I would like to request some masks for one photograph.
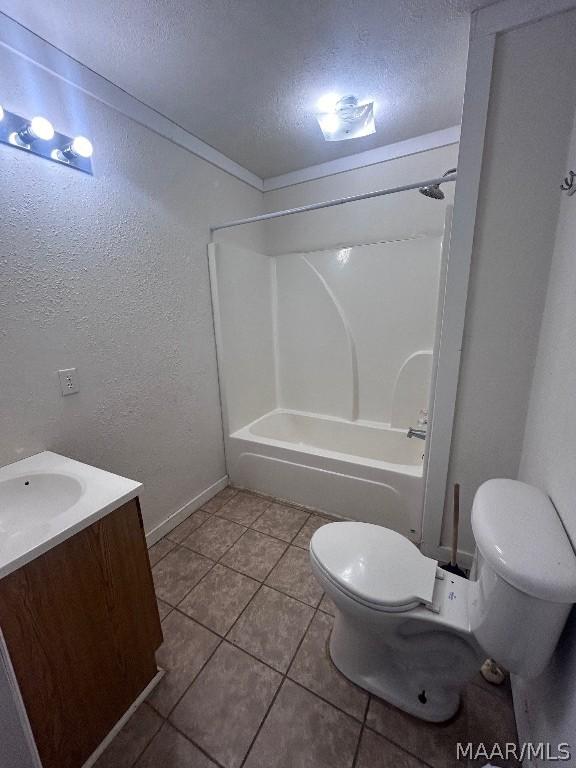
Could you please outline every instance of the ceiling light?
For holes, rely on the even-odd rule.
[[[332,110],[326,111],[317,115],[317,119],[326,141],[338,141],[362,137],[375,133],[374,108],[374,102],[358,105],[358,99],[353,96],[347,96],[338,100]]]
[[[340,97],[337,93],[328,93],[319,98],[317,105],[317,109],[319,113],[323,113],[332,112],[335,110],[337,102],[339,101]]]
[[[4,117],[4,110],[2,106],[0,104],[0,121],[2,121]]]

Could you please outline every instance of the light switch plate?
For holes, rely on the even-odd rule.
[[[77,370],[76,368],[71,368],[69,369],[63,369],[58,371],[58,372],[62,397],[79,392],[79,386]]]

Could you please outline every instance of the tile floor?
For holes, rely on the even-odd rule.
[[[517,739],[509,686],[494,688],[478,677],[467,688],[460,714],[448,724],[430,725],[409,716],[351,684],[333,666],[325,651],[333,620],[333,605],[314,580],[309,566],[307,548],[311,535],[327,518],[227,487],[149,550],[165,637],[157,661],[168,673],[96,763],[97,768],[339,768],[449,768],[467,764],[456,759],[456,741],[509,744]],[[516,766],[516,762],[494,761],[504,766]]]

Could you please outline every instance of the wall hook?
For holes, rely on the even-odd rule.
[[[576,193],[576,172],[570,170],[565,178],[563,182],[560,186],[561,190],[566,191],[569,196],[570,196]]]

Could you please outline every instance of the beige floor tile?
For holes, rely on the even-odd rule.
[[[224,636],[234,623],[260,586],[259,582],[221,565],[217,564],[186,597],[177,608],[219,634]]]
[[[152,570],[157,597],[173,606],[177,605],[208,571],[214,565],[212,561],[196,553],[185,547],[177,546],[155,565]]]
[[[216,768],[215,764],[187,739],[172,727],[169,723],[166,722],[136,764],[135,768]]]
[[[95,764],[95,768],[130,768],[154,737],[162,725],[163,719],[150,707],[144,702],[136,711],[120,731]]]
[[[356,768],[426,768],[426,765],[377,734],[366,728],[362,735],[358,757],[356,764]]]
[[[175,528],[167,534],[166,538],[177,543],[180,543],[196,529],[202,525],[210,516],[206,511],[198,510],[192,514]]]
[[[183,540],[182,545],[190,548],[199,553],[215,560],[219,559],[240,537],[248,528],[222,518],[214,516],[208,516],[208,520]]]
[[[486,690],[479,686],[470,685],[466,693],[466,702],[468,714],[468,733],[466,741],[471,742],[475,745],[484,744],[490,749],[497,743],[505,756],[506,744],[517,744],[518,739],[512,701]],[[488,762],[493,762],[504,768],[517,768],[520,764],[516,759],[496,759],[488,761],[483,757],[470,762],[470,766],[483,766]]]
[[[292,659],[314,613],[312,608],[276,591],[263,586],[236,623],[227,637],[232,642],[283,673],[287,670]]]
[[[363,721],[368,699],[368,694],[345,678],[336,668],[330,660],[327,645],[332,627],[333,619],[329,615],[318,612],[312,621],[293,661],[288,674],[289,677],[359,720]]]
[[[221,559],[221,563],[256,579],[262,581],[266,578],[287,547],[286,543],[256,531],[248,530]]]
[[[224,641],[173,712],[171,720],[179,729],[221,764],[227,768],[239,768],[281,681],[281,675]]]
[[[330,520],[324,518],[314,514],[312,514],[293,541],[292,543],[296,546],[306,549],[308,549],[311,537],[315,532],[319,528],[331,522]]]
[[[353,761],[361,727],[359,723],[294,683],[286,679],[246,760],[245,768],[351,768]]]
[[[290,546],[268,576],[265,583],[283,592],[312,606],[317,607],[321,599],[323,592],[322,588],[312,572],[308,550]]]
[[[220,642],[219,637],[174,609],[163,622],[164,641],[157,654],[157,665],[167,672],[148,698],[148,702],[162,715],[166,717],[180,698]]]
[[[240,491],[222,506],[218,512],[218,515],[234,522],[244,525],[249,526],[269,507],[272,502],[268,499]]]
[[[283,540],[287,542],[291,542],[308,518],[310,513],[308,513],[280,503],[272,503],[268,508],[250,527],[261,532]]]
[[[152,567],[167,554],[174,549],[175,543],[165,538],[160,540],[149,548],[148,551],[151,567]]]
[[[202,509],[212,514],[216,512],[229,500],[239,492],[230,486],[228,486],[214,496],[202,505]]]
[[[173,607],[159,599],[157,601],[159,614],[161,622],[171,611]]]
[[[379,699],[371,697],[366,723],[371,728],[419,759],[424,760],[433,768],[462,768],[462,762],[457,759],[457,742],[467,742],[467,715],[465,702],[457,716],[447,723],[430,723],[409,715]]]
[[[324,612],[332,616],[336,616],[336,606],[330,596],[325,592],[319,605],[319,609]]]

